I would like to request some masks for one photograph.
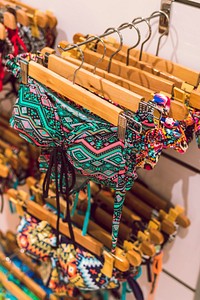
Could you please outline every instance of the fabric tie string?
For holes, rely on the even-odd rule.
[[[43,197],[44,199],[48,197],[48,193],[50,186],[51,179],[51,175],[54,171],[55,177],[56,196],[57,216],[56,232],[57,234],[57,248],[59,244],[59,231],[60,213],[61,213],[60,209],[60,205],[59,196],[62,195],[65,200],[67,204],[65,217],[62,221],[68,223],[71,240],[74,245],[75,241],[72,224],[70,216],[70,203],[69,198],[70,192],[73,188],[75,184],[75,173],[73,167],[66,156],[66,151],[62,147],[58,146],[53,148],[50,155],[50,160],[48,169],[44,179],[43,186]],[[69,176],[71,173],[71,184],[69,184]],[[61,161],[61,166],[59,171],[58,168]]]
[[[131,289],[134,295],[136,300],[144,300],[144,296],[142,291],[138,283],[133,277],[129,276],[127,277],[127,281],[129,285],[129,286]]]

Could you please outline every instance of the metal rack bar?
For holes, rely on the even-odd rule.
[[[200,8],[200,3],[194,1],[186,0],[174,0],[174,2],[180,3],[194,7],[199,8]]]
[[[77,43],[75,47],[75,45],[72,45],[63,49],[63,48],[58,45],[58,48],[60,48],[65,51],[68,51],[80,46],[81,46],[94,41],[100,38],[107,37],[105,36],[111,35],[111,34],[116,32],[116,31],[112,29],[107,32],[97,37],[98,36],[94,36],[87,39],[87,40],[80,43]],[[144,18],[148,21],[154,18],[159,17],[162,15],[159,13],[157,14],[156,14],[147,18]],[[127,28],[130,28],[130,24],[127,23],[127,24],[123,26],[118,30],[120,31]],[[143,20],[139,20],[135,22],[132,24],[136,25],[142,22],[143,22]]]

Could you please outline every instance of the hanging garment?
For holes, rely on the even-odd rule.
[[[35,259],[43,261],[50,261],[52,265],[52,269],[50,274],[48,286],[53,289],[57,294],[67,292],[67,285],[70,284],[84,290],[111,289],[118,287],[119,283],[117,279],[113,277],[109,278],[102,274],[101,271],[104,262],[79,246],[74,246],[73,242],[63,237],[61,239],[59,247],[56,246],[56,236],[54,230],[44,221],[41,222],[27,214],[24,215],[18,228],[17,240],[20,248],[24,249],[28,255]],[[56,276],[58,280],[54,280]]]
[[[20,38],[23,40],[27,48],[27,51],[30,52],[35,53],[40,50],[47,46],[49,46],[46,37],[46,32],[40,28],[37,28],[37,33],[39,33],[35,36],[33,35],[32,28],[27,26],[18,25],[18,29]]]
[[[19,35],[19,31],[18,28],[14,29],[14,30],[7,28],[7,31],[8,37],[12,44],[14,48],[14,52],[12,53],[15,57],[16,56],[20,53],[23,52],[27,52],[27,48],[24,42],[20,37]]]
[[[9,53],[13,53],[14,52],[14,48],[11,42],[7,36],[5,40],[0,40],[0,91],[2,91],[3,86],[6,75],[8,75],[8,72],[6,72],[5,63],[5,58]],[[12,77],[11,73],[10,75],[9,73],[9,77]]]
[[[54,293],[60,296],[65,295],[73,295],[73,290],[76,288],[81,291],[85,292],[89,292],[101,290],[109,290],[119,288],[120,282],[124,282],[128,281],[137,300],[144,300],[142,292],[136,280],[141,274],[141,268],[131,268],[126,272],[121,272],[114,267],[111,278],[102,273],[104,262],[104,257],[97,257],[80,246],[73,241],[63,236],[60,236],[60,244],[57,248],[55,229],[54,231],[46,221],[39,221],[26,213],[22,218],[17,230],[17,241],[20,248],[25,250],[26,254],[30,256],[38,261],[49,262],[51,263],[51,269],[47,283],[48,287],[51,288]]]
[[[0,54],[0,91],[2,91],[3,85],[3,81],[5,74],[4,68],[2,60],[1,53]]]
[[[12,127],[16,129],[24,139],[31,143],[41,147],[42,157],[40,161],[41,170],[46,172],[49,177],[55,178],[55,173],[57,173],[59,178],[59,184],[63,192],[66,179],[74,174],[74,168],[79,172],[96,182],[114,188],[116,192],[115,196],[112,232],[112,251],[114,252],[116,246],[122,208],[126,190],[131,188],[137,175],[136,170],[139,165],[148,169],[147,165],[154,166],[157,162],[161,154],[162,149],[170,147],[178,151],[183,152],[187,150],[187,139],[182,128],[179,123],[164,115],[164,111],[169,110],[170,99],[168,97],[156,94],[151,104],[157,109],[163,113],[163,118],[159,121],[159,126],[154,123],[154,117],[152,110],[148,111],[139,110],[135,113],[127,111],[127,114],[131,120],[127,129],[126,134],[125,141],[118,140],[117,132],[118,128],[98,117],[82,107],[75,104],[71,101],[58,95],[38,82],[29,77],[27,85],[21,84],[19,91],[19,97],[14,106],[13,115],[10,121]],[[15,58],[11,56],[7,62],[7,66],[17,78],[20,74],[19,57]],[[138,124],[141,124],[141,133],[138,129]],[[46,178],[45,185],[50,179]]]

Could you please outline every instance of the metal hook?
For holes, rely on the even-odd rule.
[[[156,52],[156,56],[158,56],[159,49],[160,45],[161,39],[164,35],[167,35],[169,31],[169,27],[167,26],[166,30],[161,34],[158,40],[158,42]],[[151,14],[149,19],[151,19],[151,17],[153,17],[157,14],[161,15],[162,14],[166,17],[168,25],[169,25],[169,17],[166,12],[159,10],[161,11],[156,11]]]
[[[152,30],[149,20],[145,19],[147,18],[137,17],[139,18],[135,18],[132,22],[133,23],[139,20],[141,21],[139,22],[145,22],[147,24],[149,31],[149,33],[146,39],[142,42],[140,50],[139,59],[140,62],[142,59],[143,48],[145,44],[150,38],[152,34]]]
[[[135,44],[131,47],[127,49],[127,52],[126,65],[129,65],[129,61],[130,51],[131,50],[136,47],[138,47],[136,46],[140,43],[141,37],[141,35],[139,29],[132,23],[125,23],[121,24],[118,28],[119,29],[125,29],[123,28],[128,26],[130,29],[134,28],[137,32],[138,36],[138,40],[137,40],[136,44]]]
[[[80,54],[82,61],[79,67],[74,71],[73,79],[72,83],[73,82],[74,85],[75,83],[76,75],[78,71],[82,68],[84,61],[84,54],[80,46],[76,44],[68,44],[67,48],[62,48],[59,44],[59,48],[63,50],[63,51],[67,51],[71,49],[70,47],[72,46],[77,48],[80,53]]]
[[[112,28],[108,28],[104,33],[104,34],[110,31],[111,31],[110,35],[111,34],[115,32],[117,33],[120,39],[120,43],[119,47],[110,57],[108,66],[107,70],[109,74],[111,66],[111,62],[114,56],[115,55],[122,49],[123,43],[123,37],[119,30],[115,28],[111,27]]]
[[[102,57],[99,59],[98,60],[95,65],[94,68],[93,72],[95,75],[97,66],[100,62],[102,62],[105,56],[106,52],[106,46],[103,40],[103,39],[96,35],[90,35],[90,36],[87,40],[86,38],[86,42],[92,37],[96,38],[98,40],[95,44],[95,48],[96,48],[99,42],[99,41],[103,44],[104,48],[104,51]]]

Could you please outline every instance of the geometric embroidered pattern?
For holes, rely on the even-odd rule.
[[[100,289],[111,289],[119,287],[119,282],[114,276],[109,278],[100,271],[103,267],[103,258],[99,259],[79,246],[75,249],[74,245],[65,237],[61,237],[61,241],[58,248],[56,245],[56,235],[54,231],[46,221],[39,221],[28,214],[25,214],[20,223],[17,230],[17,240],[20,248],[24,249],[28,255],[37,260],[47,261],[51,261],[52,265],[52,271],[49,280],[49,287],[53,288],[54,292],[60,293],[67,289],[67,285],[71,284],[76,287],[85,291],[92,291]],[[58,277],[57,283],[54,282],[52,276],[55,276],[55,272]],[[116,273],[115,268],[112,274]]]
[[[132,113],[131,118],[136,121],[142,124],[142,133],[137,133],[131,129],[134,128],[134,122],[130,123],[126,131],[125,141],[118,140],[117,128],[84,108],[67,99],[62,97],[36,81],[29,77],[27,85],[21,84],[19,91],[19,96],[14,106],[13,115],[10,121],[12,127],[16,129],[20,134],[23,137],[34,145],[41,147],[41,154],[39,159],[41,171],[46,172],[48,168],[51,150],[55,147],[60,146],[65,149],[68,160],[78,172],[96,182],[114,188],[116,192],[115,196],[114,207],[112,233],[112,251],[114,251],[116,246],[121,214],[126,190],[130,189],[134,181],[137,176],[136,171],[138,167],[148,169],[152,169],[156,164],[164,148],[173,148],[177,151],[182,152],[186,151],[187,147],[187,140],[183,129],[178,122],[171,122],[172,118],[162,117],[160,126],[155,125],[153,115],[148,112],[138,110],[136,113]],[[19,77],[19,65],[18,58],[11,58],[7,63],[7,68]],[[170,102],[168,97],[160,95],[155,95],[152,103],[162,107]]]

